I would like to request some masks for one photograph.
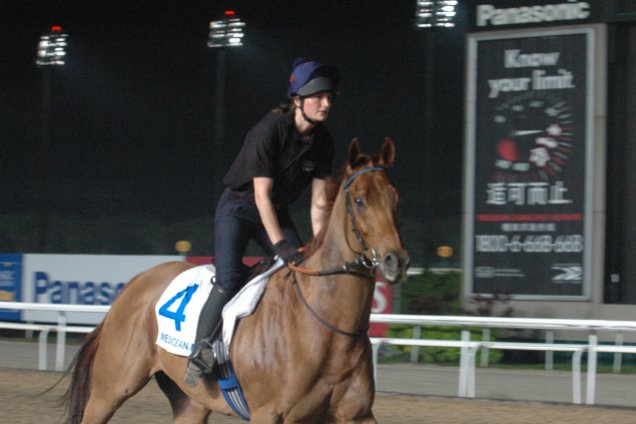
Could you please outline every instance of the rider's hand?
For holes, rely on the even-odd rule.
[[[281,258],[285,264],[290,264],[297,265],[301,263],[303,259],[302,255],[297,249],[293,247],[284,239],[274,244],[274,250],[277,256]]]

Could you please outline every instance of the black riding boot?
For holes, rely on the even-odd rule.
[[[185,376],[185,382],[188,386],[195,387],[204,372],[208,374],[212,372],[215,363],[215,359],[210,341],[216,328],[220,324],[223,307],[230,299],[231,295],[217,284],[215,284],[206,302],[201,311],[197,326],[195,342],[195,347],[189,358]]]

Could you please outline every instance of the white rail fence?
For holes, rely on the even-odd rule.
[[[378,349],[384,345],[412,346],[411,360],[416,361],[419,347],[460,348],[458,397],[475,398],[475,373],[477,351],[482,350],[481,367],[488,366],[488,349],[542,351],[546,353],[546,369],[552,369],[554,352],[572,352],[572,403],[581,404],[582,373],[581,369],[583,354],[587,353],[586,405],[595,405],[595,395],[598,353],[614,353],[614,372],[620,372],[622,354],[636,354],[636,346],[623,345],[624,333],[636,332],[636,321],[585,320],[561,319],[513,318],[458,316],[434,316],[379,314],[371,314],[371,323],[404,324],[414,327],[413,338],[372,338],[374,370],[377,376]],[[94,326],[67,325],[67,314],[76,312],[102,314],[107,313],[110,307],[106,306],[4,302],[0,301],[0,309],[15,310],[48,311],[57,312],[57,324],[44,324],[0,321],[0,328],[39,332],[38,355],[39,370],[46,370],[48,335],[52,332],[57,332],[55,370],[60,371],[64,369],[66,338],[66,333],[90,333]],[[494,328],[539,330],[547,332],[545,342],[511,342],[490,340],[490,330]],[[440,326],[458,327],[461,335],[457,340],[420,339],[421,327]],[[585,332],[582,343],[554,342],[554,331]],[[611,332],[614,336],[614,343],[599,344],[599,332]],[[471,340],[471,329],[482,328],[482,341]]]

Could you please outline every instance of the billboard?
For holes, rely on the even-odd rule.
[[[586,299],[589,295],[590,264],[591,212],[593,160],[594,54],[595,33],[593,28],[569,29],[480,34],[469,35],[465,246],[465,287],[468,294],[507,294],[517,299]]]
[[[0,301],[14,302],[21,300],[22,276],[22,254],[0,254]],[[20,311],[8,310],[0,309],[0,320],[20,320]]]
[[[124,285],[137,274],[155,265],[165,262],[182,260],[180,256],[159,256],[98,255],[36,254],[25,254],[23,266],[22,302],[94,305],[110,305]],[[103,319],[103,315],[94,313],[67,313],[67,323],[98,324]],[[41,311],[23,311],[22,320],[40,322],[57,322],[57,312]]]

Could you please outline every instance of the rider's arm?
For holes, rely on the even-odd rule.
[[[265,229],[272,244],[275,244],[284,238],[271,197],[274,181],[272,178],[264,177],[254,177],[253,181],[255,197],[255,202]]]
[[[313,234],[315,237],[320,231],[320,230],[326,227],[326,223],[328,212],[328,205],[326,193],[326,180],[315,178],[312,181],[312,186],[311,207],[310,211]]]

